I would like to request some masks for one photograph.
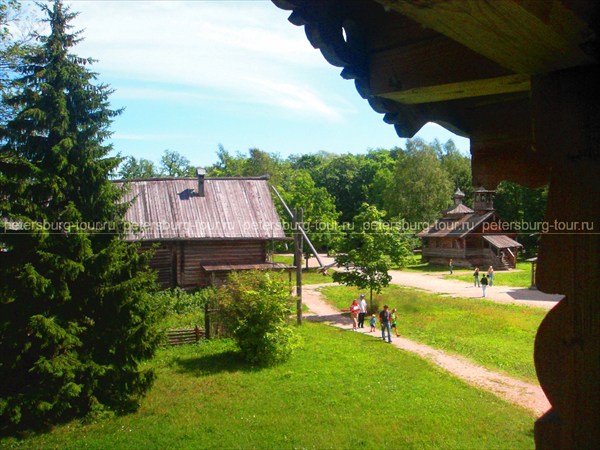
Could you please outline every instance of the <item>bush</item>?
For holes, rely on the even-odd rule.
[[[299,338],[289,324],[294,303],[286,284],[268,272],[252,272],[231,273],[226,285],[221,288],[219,292],[220,301],[219,314],[228,332],[232,335],[247,361],[260,365],[271,365],[285,360],[290,357],[293,351],[299,344]]]
[[[214,294],[215,290],[211,288],[202,289],[194,292],[187,292],[177,286],[176,288],[166,290],[158,292],[153,295],[155,303],[159,304],[161,309],[162,315],[161,328],[167,329],[180,328],[192,328],[196,325],[202,326],[204,322],[204,306]]]

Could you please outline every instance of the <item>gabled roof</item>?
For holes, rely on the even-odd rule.
[[[461,238],[475,229],[482,223],[489,219],[494,215],[494,211],[490,211],[482,214],[473,213],[468,213],[460,215],[456,214],[447,214],[441,219],[431,226],[417,234],[417,236],[422,238],[437,237],[435,238],[448,237]]]
[[[278,215],[273,203],[266,178],[204,178],[204,196],[198,196],[198,178],[159,178],[135,180],[124,182],[128,190],[124,199],[132,203],[124,218],[141,231],[128,233],[125,240],[159,241],[163,240],[234,239],[251,239],[266,240],[286,238]]]

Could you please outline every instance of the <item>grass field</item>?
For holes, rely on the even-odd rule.
[[[52,432],[23,439],[5,438],[0,443],[2,448],[121,449],[200,449],[205,448],[228,449],[236,448],[277,449],[308,448],[331,449],[382,449],[387,448],[434,449],[529,449],[534,447],[532,432],[534,418],[525,411],[507,404],[490,394],[473,388],[433,367],[428,362],[368,337],[319,324],[306,323],[299,330],[305,345],[288,362],[273,368],[259,369],[246,366],[229,341],[210,341],[191,346],[163,349],[152,363],[158,370],[157,382],[137,413],[119,417],[108,417],[91,424],[73,423],[55,428]]]
[[[537,383],[533,361],[533,348],[535,335],[541,321],[547,312],[543,310],[515,305],[498,304],[489,301],[449,297],[444,297],[418,290],[396,286],[389,286],[377,298],[378,305],[387,304],[398,309],[398,329],[404,337],[456,354],[462,355],[493,370],[501,371],[514,377]],[[339,309],[345,308],[358,293],[357,289],[341,286],[331,286],[321,290],[329,302]]]
[[[531,284],[531,264],[525,262],[517,263],[516,270],[504,271],[494,271],[494,285],[529,288]],[[464,271],[462,270],[454,270],[455,274],[444,276],[444,279],[453,279],[463,281],[467,283],[473,284],[474,280],[473,275],[473,270]],[[487,268],[480,273],[487,273]]]
[[[495,271],[494,278],[494,284],[503,286],[528,288],[531,284],[531,263],[525,262],[517,262],[516,270],[502,271]],[[448,274],[448,266],[432,265],[426,262],[421,262],[419,258],[416,264],[410,265],[401,270],[416,272],[427,273],[446,273],[443,279],[450,279],[463,281],[470,284],[474,282],[472,269],[467,269],[455,268],[453,275]],[[487,273],[487,267],[485,268],[480,268],[482,271]]]

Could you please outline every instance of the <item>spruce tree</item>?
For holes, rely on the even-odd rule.
[[[124,229],[123,216],[127,206],[120,203],[122,193],[109,179],[110,172],[117,167],[120,159],[110,156],[111,146],[105,142],[110,135],[109,125],[120,112],[109,108],[109,86],[95,82],[98,76],[87,68],[94,60],[76,57],[70,50],[81,40],[70,24],[76,16],[58,0],[49,6],[42,6],[50,26],[50,35],[38,36],[39,46],[27,58],[20,69],[19,90],[6,101],[17,113],[7,124],[0,127],[0,387],[0,423],[21,427],[35,427],[107,407],[118,409],[134,407],[153,382],[152,372],[142,370],[139,363],[153,355],[159,336],[155,325],[158,316],[146,293],[154,287],[154,275],[148,268],[148,255],[139,253],[137,247],[120,239]]]

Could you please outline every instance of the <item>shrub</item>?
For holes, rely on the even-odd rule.
[[[219,290],[220,301],[219,314],[228,332],[232,335],[247,361],[260,365],[271,365],[286,360],[300,343],[294,329],[289,326],[290,316],[293,310],[293,301],[286,284],[268,272],[252,272],[231,273],[226,285]]]
[[[154,301],[160,306],[162,314],[161,328],[167,329],[178,328],[192,328],[196,325],[202,326],[204,322],[204,306],[214,294],[215,290],[211,288],[207,288],[191,292],[187,292],[177,286],[176,288],[161,291],[154,294]]]

